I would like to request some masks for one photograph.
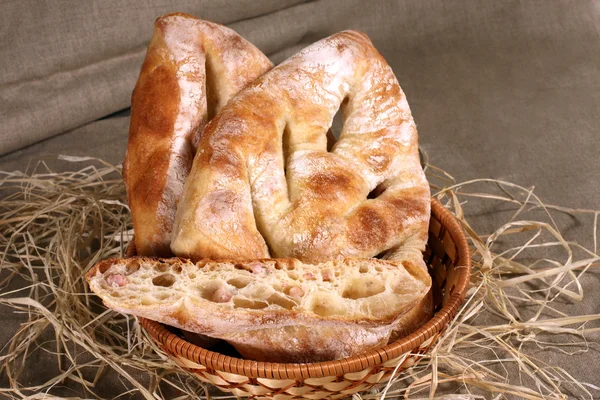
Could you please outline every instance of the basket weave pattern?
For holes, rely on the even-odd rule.
[[[182,368],[193,373],[202,381],[216,386],[220,389],[240,397],[287,399],[307,398],[311,399],[340,398],[369,389],[375,385],[386,383],[392,376],[414,365],[420,356],[428,351],[454,316],[464,298],[469,280],[471,265],[470,254],[465,236],[455,219],[437,200],[432,199],[432,210],[428,244],[424,257],[433,280],[432,289],[436,312],[433,318],[413,333],[387,346],[344,359],[317,363],[293,364],[259,362],[231,357],[196,346],[170,331],[160,323],[142,318],[140,322],[163,350]],[[135,256],[135,249],[132,245],[128,250],[128,256]]]

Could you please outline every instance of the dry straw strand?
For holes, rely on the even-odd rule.
[[[135,319],[106,309],[89,290],[84,279],[85,272],[99,260],[122,255],[132,236],[131,222],[120,167],[92,157],[61,156],[60,160],[82,166],[77,171],[56,173],[43,162],[26,172],[0,172],[0,304],[20,320],[20,326],[0,352],[0,395],[11,399],[84,398],[104,398],[102,380],[118,377],[122,398],[136,397],[147,399],[202,397],[216,399],[235,398],[211,389],[174,364],[151,339]],[[385,398],[438,399],[498,399],[513,396],[529,399],[562,399],[572,396],[594,398],[600,396],[600,388],[591,383],[581,382],[560,367],[547,364],[532,354],[531,347],[575,354],[587,351],[589,335],[599,331],[600,315],[569,315],[556,309],[557,298],[580,302],[585,296],[581,278],[591,268],[600,266],[598,251],[598,222],[600,211],[577,209],[544,204],[531,188],[493,179],[478,179],[459,183],[447,172],[430,164],[426,153],[422,152],[422,159],[435,196],[453,213],[468,236],[473,254],[473,271],[470,287],[463,307],[429,352],[407,371],[393,375],[391,382],[352,397],[365,400]],[[468,210],[483,204],[509,211],[506,221],[491,232],[479,233]],[[556,217],[562,214],[576,216],[590,229],[591,249],[564,238]],[[36,367],[31,360],[44,360],[55,373],[35,379]],[[509,382],[507,376],[518,370],[520,378]],[[577,340],[551,340],[559,335]],[[489,316],[483,324],[480,315]]]

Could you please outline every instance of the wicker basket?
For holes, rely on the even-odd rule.
[[[437,200],[433,199],[428,245],[424,256],[433,280],[432,289],[436,312],[433,318],[413,333],[386,346],[344,359],[316,363],[294,364],[259,362],[232,357],[196,346],[158,322],[140,318],[140,322],[159,345],[178,365],[196,375],[201,381],[214,385],[223,391],[230,392],[239,397],[286,399],[306,398],[311,399],[342,398],[389,381],[397,367],[396,373],[401,372],[414,364],[421,355],[428,351],[454,316],[463,300],[469,282],[471,263],[467,241],[463,232],[454,218]],[[130,246],[127,256],[135,255],[135,246]]]

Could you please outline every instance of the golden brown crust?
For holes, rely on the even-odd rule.
[[[361,326],[339,326],[335,327],[314,325],[316,326],[289,326],[278,328],[270,328],[227,335],[225,339],[246,359],[269,362],[294,363],[306,363],[333,360],[352,356],[387,344],[390,330],[386,328],[369,328]]]
[[[182,191],[185,195],[178,208],[171,249],[179,256],[200,259],[263,259],[251,261],[285,269],[298,261],[266,259],[271,256],[297,258],[308,263],[330,263],[338,257],[385,257],[396,261],[397,273],[404,272],[406,281],[414,283],[414,294],[404,287],[400,296],[387,286],[387,301],[370,303],[366,312],[350,300],[378,282],[378,277],[364,287],[354,283],[349,294],[340,292],[338,297],[307,295],[308,286],[298,290],[305,301],[299,306],[286,290],[264,300],[267,307],[253,297],[239,297],[237,285],[199,290],[214,302],[182,300],[151,309],[144,302],[131,304],[112,293],[128,281],[128,274],[112,272],[101,278],[111,267],[101,263],[86,277],[108,306],[192,331],[226,339],[243,355],[257,360],[305,362],[343,357],[387,343],[392,329],[404,334],[422,322],[427,304],[414,308],[431,284],[421,256],[427,236],[430,191],[419,163],[417,133],[408,104],[389,66],[363,33],[346,31],[312,45],[262,77],[255,79],[271,65],[241,38],[219,26],[178,14],[160,18],[132,99],[132,125],[125,174],[136,234],[136,246],[140,254],[168,254],[175,209]],[[345,124],[339,140],[332,146],[327,134],[333,116],[341,104]],[[176,274],[189,269],[189,261],[176,260],[163,267]],[[198,263],[203,275],[214,273],[215,260]],[[253,264],[222,262],[237,269],[253,273]],[[196,148],[191,175],[182,189]],[[226,101],[252,80],[252,84],[230,101]],[[325,281],[325,273],[315,266],[316,275]],[[200,138],[199,130],[215,114]],[[153,263],[148,258],[129,262]],[[112,282],[100,289],[102,279]],[[179,291],[198,290],[187,285]]]
[[[429,215],[429,187],[419,162],[417,132],[406,100],[390,68],[365,35],[359,32],[347,31],[332,36],[310,46],[264,75],[235,97],[206,128],[178,209],[171,248],[176,255],[197,258],[295,257],[303,261],[316,263],[342,256],[373,257],[410,241],[413,245],[410,250],[418,254],[425,248]],[[340,104],[345,118],[340,140],[327,152],[327,131]],[[372,192],[379,192],[375,199],[369,197]]]
[[[234,95],[249,83],[272,67],[270,61],[255,47],[228,28],[179,13],[159,17],[155,23],[154,35],[150,43],[132,98],[131,120],[128,148],[123,170],[134,224],[136,244],[139,254],[166,256],[172,254],[169,247],[176,208],[180,198],[184,182],[189,172],[201,131],[211,117]]]

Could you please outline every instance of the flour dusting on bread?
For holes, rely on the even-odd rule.
[[[159,18],[133,95],[130,134],[124,172],[133,219],[137,254],[182,257],[166,259],[140,257],[101,261],[86,276],[91,287],[109,308],[157,321],[196,334],[203,344],[222,338],[234,346],[242,356],[255,360],[281,362],[313,362],[346,357],[386,344],[390,337],[408,332],[430,315],[432,300],[426,296],[432,284],[422,256],[426,241],[430,209],[430,190],[419,160],[417,131],[405,96],[391,68],[363,32],[343,31],[307,47],[275,68],[259,50],[229,28],[176,12]],[[339,109],[344,124],[338,142],[328,141],[333,120]]]
[[[417,131],[404,95],[390,67],[363,33],[346,31],[331,36],[308,47],[273,69],[238,94],[219,114],[218,123],[209,125],[205,132],[178,210],[171,248],[175,255],[193,258],[245,258],[261,254],[277,257],[291,257],[314,263],[324,262],[338,256],[373,257],[417,238],[421,244],[418,254],[425,248],[429,215],[430,190],[419,162]],[[229,207],[240,211],[226,215],[216,214],[217,204],[210,204],[208,197],[215,190],[237,192]],[[337,142],[328,152],[326,135],[338,107],[342,110],[344,126]],[[377,196],[369,197],[378,187],[384,188]]]
[[[255,47],[229,28],[195,18],[186,14],[176,13],[157,18],[155,29],[132,99],[132,113],[127,154],[124,166],[124,174],[134,226],[136,246],[140,254],[166,256],[171,255],[170,246],[177,206],[184,190],[184,184],[190,171],[202,130],[212,116],[207,113],[213,102],[217,112],[233,96],[247,85],[272,67],[270,61]],[[208,87],[213,87],[213,98],[208,99]],[[207,67],[210,63],[213,68],[209,77]]]

